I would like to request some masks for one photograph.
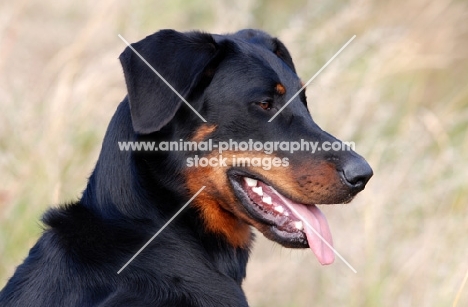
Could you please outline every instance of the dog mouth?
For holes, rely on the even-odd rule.
[[[324,265],[333,263],[334,259],[332,236],[325,216],[315,204],[304,204],[296,202],[283,195],[272,186],[260,180],[241,175],[235,175],[230,177],[235,192],[248,213],[255,220],[266,227],[257,227],[267,237],[281,244],[286,247],[309,247],[313,252],[320,263]]]

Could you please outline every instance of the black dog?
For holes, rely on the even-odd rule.
[[[190,104],[205,120],[206,124],[128,47],[120,57],[129,94],[119,106],[109,125],[98,161],[82,197],[78,202],[49,210],[42,219],[46,227],[42,236],[0,294],[0,306],[248,306],[241,284],[245,276],[249,251],[253,238],[250,226],[254,226],[270,239],[286,247],[306,248],[310,246],[320,262],[326,264],[333,262],[333,251],[310,229],[309,224],[331,245],[331,238],[325,218],[314,204],[347,203],[363,188],[373,173],[364,159],[351,150],[296,151],[278,150],[271,152],[241,148],[240,144],[267,143],[280,147],[289,142],[315,142],[321,146],[338,141],[316,125],[309,114],[304,93],[299,94],[273,121],[268,122],[302,86],[289,53],[279,40],[257,30],[244,30],[231,35],[213,35],[196,32],[181,33],[164,29],[132,45]],[[239,146],[219,153],[218,149],[189,151],[128,151],[119,149],[119,141],[149,141],[158,144],[180,140],[195,142],[238,142]],[[203,190],[125,269],[116,274],[135,254],[203,185]],[[204,167],[194,164],[203,158],[218,165]]]

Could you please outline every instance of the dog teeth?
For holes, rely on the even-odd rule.
[[[275,205],[274,210],[280,213],[283,213],[284,212],[284,208],[281,206],[276,206]]]
[[[302,221],[298,221],[294,222],[294,224],[295,228],[299,230],[303,230],[303,225]]]
[[[263,196],[262,200],[263,202],[271,205],[272,204],[272,200],[270,196]]]
[[[244,177],[244,180],[249,187],[256,187],[257,185],[257,183],[258,181],[254,179],[246,177]]]
[[[260,196],[263,196],[263,191],[261,186],[257,187],[253,187],[252,190],[254,192]]]

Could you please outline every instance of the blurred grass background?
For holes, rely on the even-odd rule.
[[[358,36],[307,90],[310,108],[317,124],[343,140],[356,142],[356,150],[366,158],[374,168],[375,175],[364,192],[350,204],[324,208],[334,235],[335,247],[358,270],[356,275],[339,259],[331,266],[321,267],[310,251],[284,249],[258,235],[244,286],[251,306],[468,306],[468,285],[464,284],[468,273],[468,22],[468,2],[441,0],[348,1],[264,0],[212,1],[155,1],[121,2],[109,0],[98,1],[0,1],[0,7],[0,288],[4,284],[40,234],[39,216],[49,206],[78,198],[95,163],[106,127],[116,107],[125,95],[124,79],[117,58],[125,46],[116,34],[121,34],[129,41],[134,42],[162,28],[182,30],[198,29],[220,33],[251,27],[263,29],[279,37],[291,51],[301,77],[307,81],[353,34]]]

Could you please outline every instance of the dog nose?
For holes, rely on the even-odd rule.
[[[350,161],[343,166],[342,172],[342,176],[349,185],[354,189],[359,191],[363,190],[366,184],[373,175],[373,171],[370,166],[363,158],[359,157],[359,159],[353,159],[353,161]]]

